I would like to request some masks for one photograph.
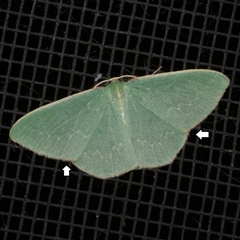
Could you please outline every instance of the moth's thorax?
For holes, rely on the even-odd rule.
[[[127,83],[120,81],[116,80],[114,81],[109,85],[107,87],[109,91],[110,91],[112,96],[116,98],[121,99],[125,94],[126,88],[125,90],[124,85]]]

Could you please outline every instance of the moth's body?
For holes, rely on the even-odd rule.
[[[35,110],[21,118],[11,129],[10,136],[14,141],[37,153],[54,159],[70,161],[80,169],[99,178],[108,178],[120,175],[133,169],[152,168],[168,164],[172,162],[178,152],[185,143],[189,130],[206,118],[217,105],[229,83],[228,78],[218,72],[207,70],[189,70],[141,77],[128,82],[121,82],[115,78],[106,88],[96,88],[70,96]]]

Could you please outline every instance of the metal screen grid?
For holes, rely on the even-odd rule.
[[[0,1],[0,54],[1,111],[0,206],[0,239],[234,239],[240,236],[239,219],[239,177],[240,157],[239,102],[240,98],[239,61],[240,3],[225,1],[198,2],[170,1],[147,1],[71,1]],[[168,166],[151,170],[139,170],[130,172],[118,178],[103,181],[89,176],[68,163],[72,170],[69,178],[63,177],[62,169],[67,163],[44,158],[22,148],[11,142],[8,136],[10,128],[14,122],[26,113],[40,106],[83,90],[91,88],[98,73],[102,73],[104,78],[126,74],[144,75],[154,72],[161,65],[163,72],[193,68],[211,68],[225,73],[231,80],[231,85],[216,109],[203,123],[191,131],[187,143],[173,163]],[[211,138],[201,141],[194,136],[201,127],[210,132]]]

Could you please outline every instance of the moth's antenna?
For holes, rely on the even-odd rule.
[[[124,76],[115,77],[105,80],[95,85],[94,88],[98,87],[100,84],[107,82],[111,82],[122,78],[129,77],[130,78],[131,77],[136,78],[136,76],[130,75],[122,75]]]
[[[162,67],[163,66],[160,67],[152,73],[152,75],[156,74]]]

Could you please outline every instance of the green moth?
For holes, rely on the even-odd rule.
[[[191,129],[208,116],[215,108],[229,84],[229,79],[224,75],[218,72],[210,70],[187,70],[181,71],[137,77],[127,82],[118,81],[122,77],[110,79],[111,83],[107,87],[96,88],[75,94],[39,108],[29,113],[16,122],[10,131],[10,136],[12,140],[40,155],[46,156],[53,159],[69,161],[82,170],[96,177],[104,179],[121,175],[134,169],[153,168],[171,163],[186,141],[188,133]]]

